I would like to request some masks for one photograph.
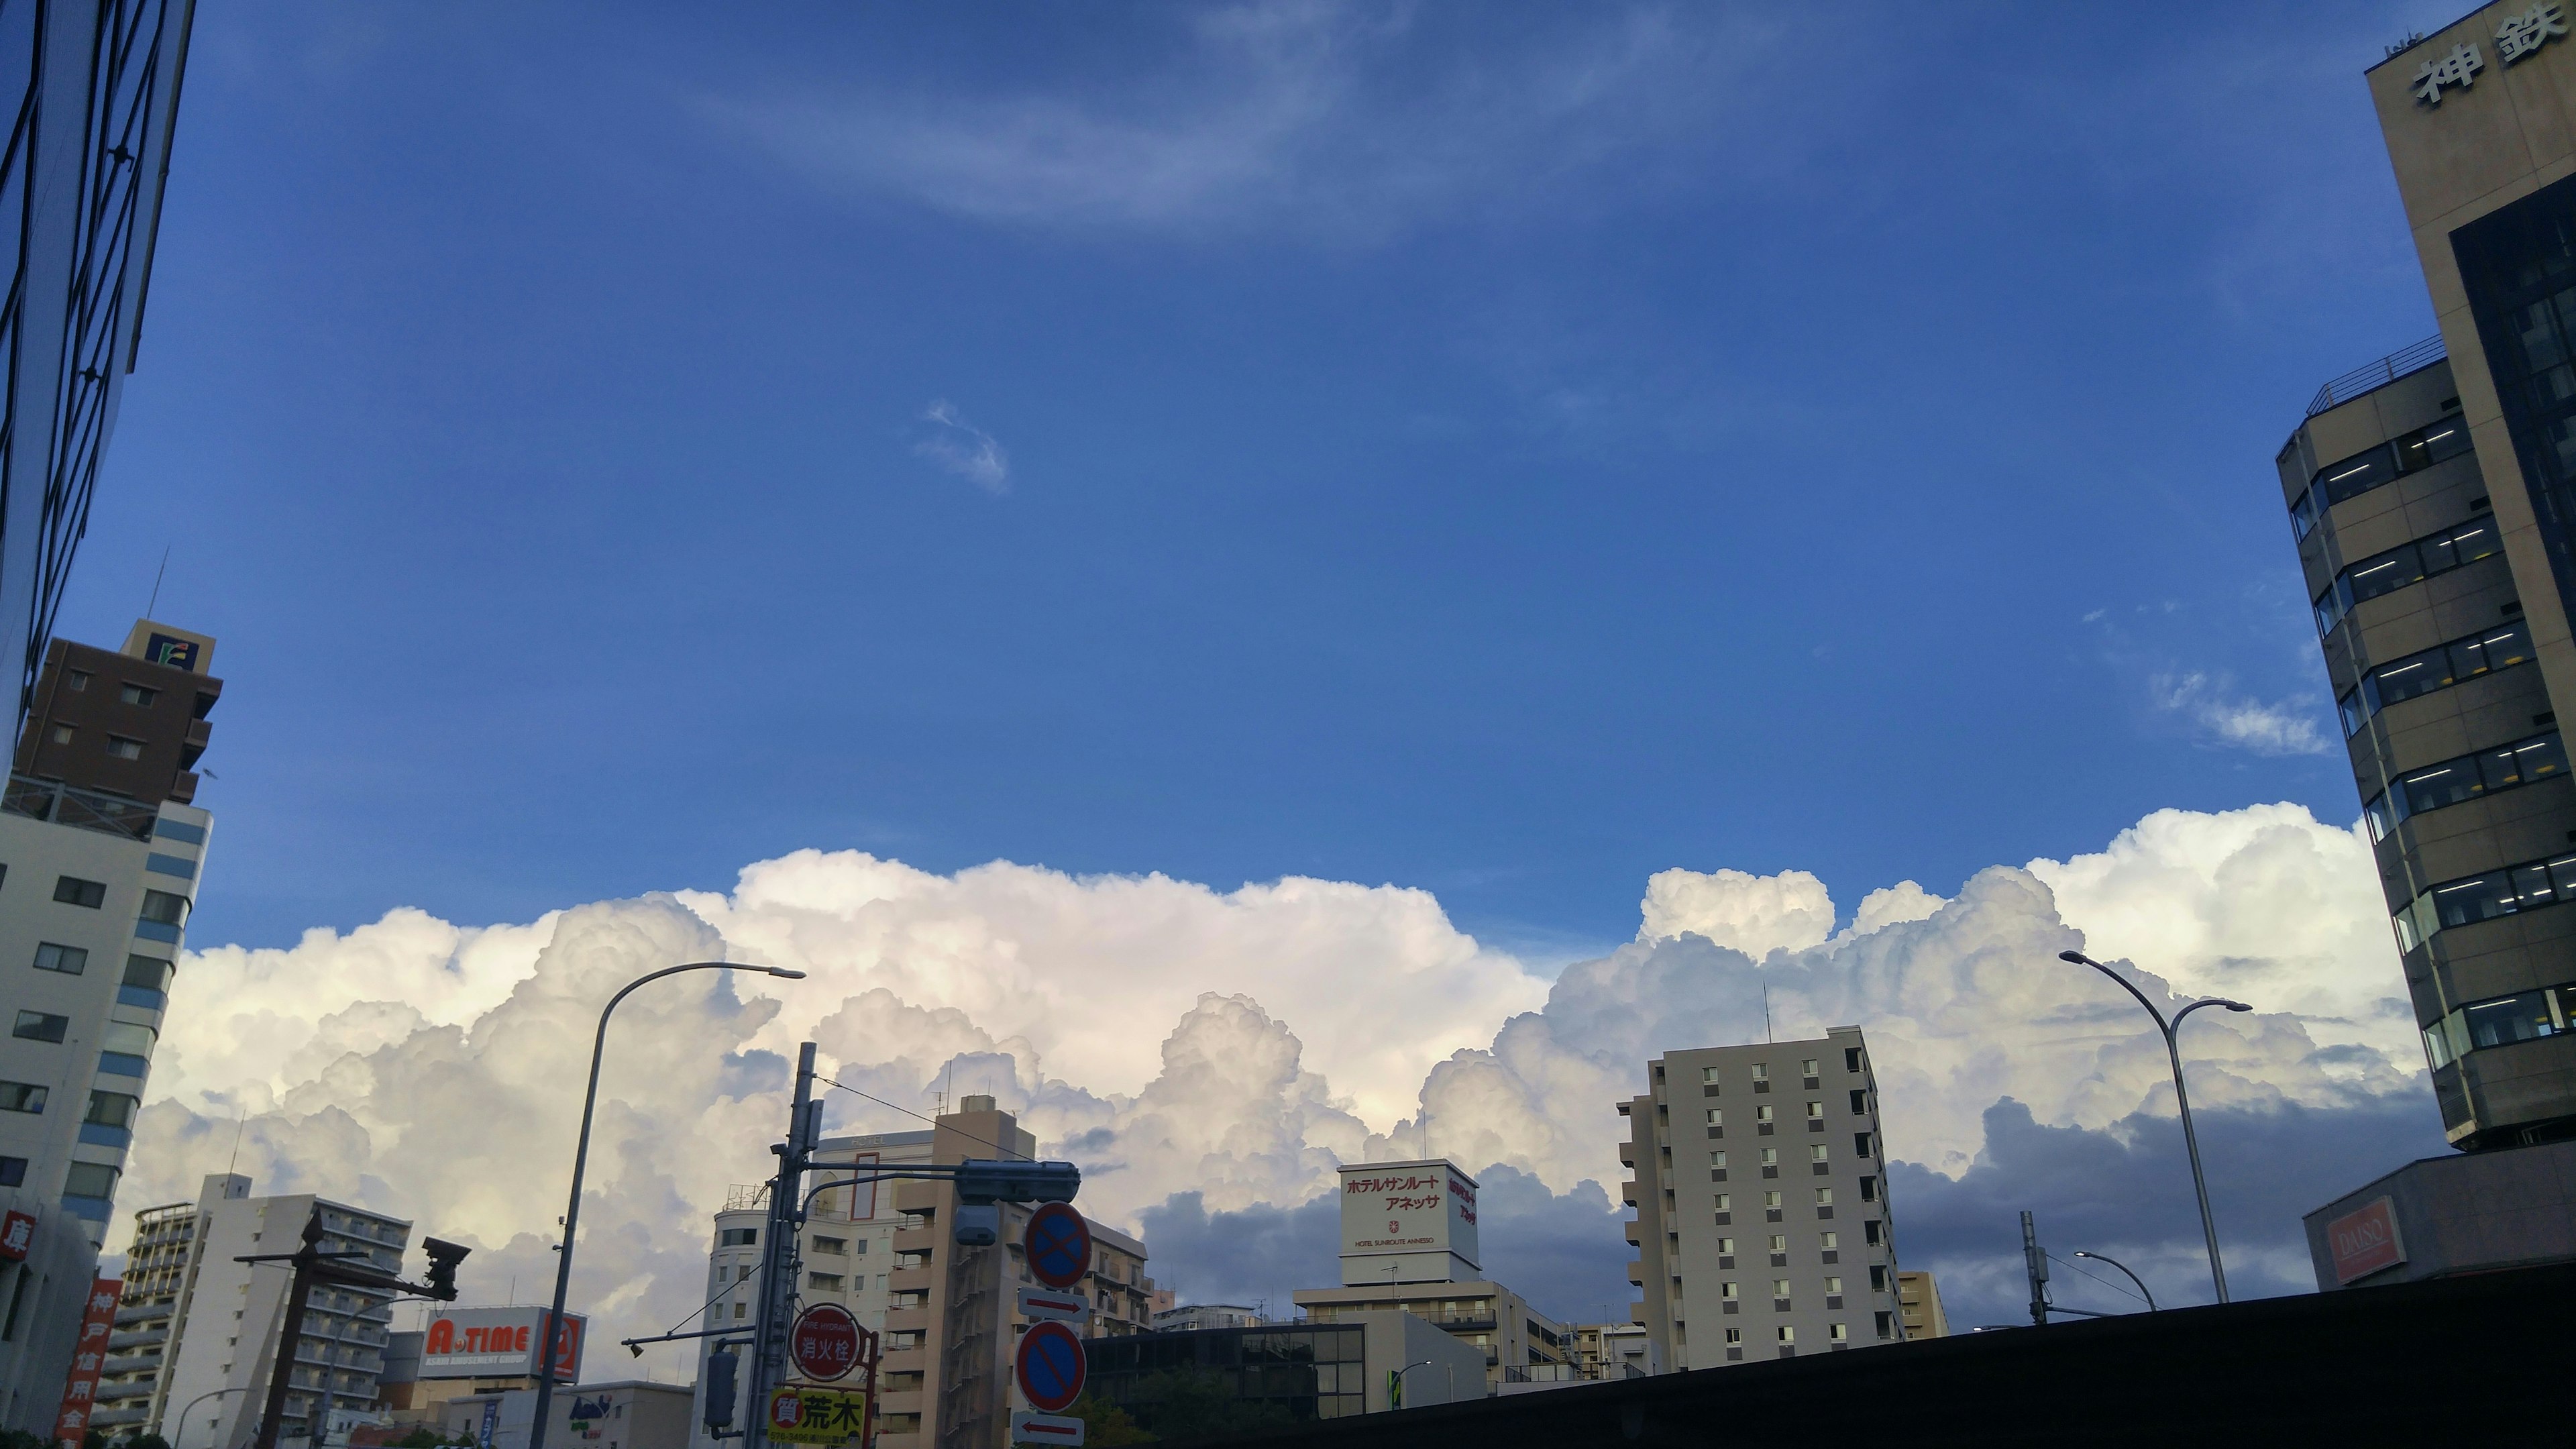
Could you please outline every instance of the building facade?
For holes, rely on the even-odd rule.
[[[214,640],[151,621],[139,621],[121,652],[54,641],[0,803],[0,1004],[13,1029],[0,1043],[0,1209],[26,1224],[23,1256],[0,1264],[0,1419],[31,1432],[50,1427],[78,1323],[70,1309],[87,1291],[107,1228],[202,873],[213,818],[194,806],[196,758],[205,747],[222,681],[209,676]]]
[[[1910,1341],[1948,1336],[1949,1330],[1936,1282],[1929,1271],[1902,1271],[1897,1274],[1899,1306],[1906,1339]]]
[[[1653,1340],[1662,1362],[1675,1372],[1900,1341],[1905,1335],[1897,1298],[1895,1233],[1886,1190],[1874,1079],[1860,1028],[1836,1026],[1820,1039],[1670,1052],[1648,1064],[1649,1092],[1619,1106],[1633,1124],[1622,1157],[1634,1175],[1624,1193],[1639,1215],[1629,1229],[1639,1252],[1629,1277],[1643,1294],[1631,1312]]]
[[[1174,1332],[1261,1326],[1265,1320],[1256,1309],[1239,1305],[1219,1304],[1196,1304],[1165,1309],[1152,1314],[1151,1327],[1154,1332]]]
[[[251,1179],[234,1173],[207,1176],[198,1202],[147,1209],[137,1214],[137,1254],[149,1253],[144,1272],[127,1275],[93,1426],[114,1433],[158,1433],[176,1449],[231,1449],[247,1440],[259,1421],[279,1345],[293,1270],[282,1263],[241,1264],[238,1257],[295,1251],[308,1219],[321,1213],[324,1251],[359,1253],[363,1264],[391,1274],[400,1272],[412,1227],[407,1221],[306,1194],[251,1197]],[[302,1439],[320,1414],[339,1438],[352,1427],[383,1422],[382,1372],[391,1294],[326,1284],[312,1289],[295,1352],[280,1437]]]
[[[954,1190],[944,1181],[864,1181],[870,1168],[1034,1155],[1037,1142],[987,1096],[967,1096],[929,1130],[831,1138],[817,1144],[812,1206],[797,1246],[796,1309],[824,1302],[839,1303],[881,1337],[879,1449],[1000,1449],[1017,1402],[1011,1361],[1026,1321],[1017,1310],[1016,1289],[1036,1285],[1019,1247],[1029,1208],[1003,1204],[1001,1242],[990,1248],[963,1247],[953,1242]],[[708,1282],[709,1329],[740,1325],[744,1341],[755,1330],[767,1187],[737,1187],[715,1221]],[[1093,1221],[1094,1257],[1081,1290],[1094,1306],[1086,1334],[1124,1337],[1149,1331],[1155,1285],[1145,1273],[1146,1246],[1132,1237]],[[702,1340],[699,1383],[704,1393],[706,1354],[734,1351],[729,1336]],[[716,1449],[700,1403],[693,1423],[696,1449]],[[749,1404],[738,1399],[734,1423],[745,1423]]]
[[[1088,1395],[1125,1409],[1147,1432],[1165,1432],[1167,1407],[1175,1400],[1193,1393],[1218,1396],[1251,1407],[1243,1426],[1281,1425],[1486,1397],[1485,1358],[1457,1337],[1410,1313],[1379,1309],[1305,1323],[1177,1331],[1139,1337],[1097,1338],[1087,1342]]]
[[[694,1431],[692,1387],[630,1380],[559,1388],[553,1399],[547,1442],[588,1449],[687,1449]],[[432,1423],[452,1441],[497,1449],[526,1449],[534,1419],[535,1391],[531,1388],[463,1395],[442,1401]]]
[[[32,0],[0,9],[0,88],[15,123],[0,164],[0,249],[9,252],[9,279],[0,313],[0,355],[6,355],[5,422],[0,422],[0,658],[16,679],[19,710],[25,710],[76,547],[86,526],[95,475],[117,413],[124,377],[135,367],[193,14],[193,0]]]

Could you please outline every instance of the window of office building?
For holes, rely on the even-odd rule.
[[[51,943],[41,943],[36,950],[34,964],[36,969],[71,974],[81,974],[85,968],[87,951],[83,948]]]
[[[2364,803],[2365,818],[2374,839],[2384,839],[2396,826],[2414,815],[2479,798],[2495,792],[2567,774],[2568,766],[2560,733],[2553,731],[2521,741],[2430,765],[2402,775],[2392,786]]]
[[[34,1113],[42,1113],[46,1102],[48,1089],[44,1086],[24,1083],[0,1081],[0,1110]]]
[[[95,909],[103,906],[105,883],[86,880],[66,875],[59,877],[53,896],[54,901]]]
[[[2466,522],[2360,560],[2346,567],[2312,603],[2320,636],[2329,633],[2356,604],[2503,552],[2500,532],[2491,513],[2481,513]]]
[[[69,1023],[68,1016],[21,1009],[17,1014],[12,1035],[18,1038],[46,1042],[59,1043],[65,1040]]]
[[[2531,661],[2534,655],[2529,629],[2523,620],[2515,619],[2487,630],[2384,663],[2365,675],[2360,686],[2337,701],[2348,738],[2384,708],[2499,670]]]

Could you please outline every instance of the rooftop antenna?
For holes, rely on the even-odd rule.
[[[1767,981],[1767,976],[1761,981],[1762,1000],[1765,1019],[1766,1043],[1774,1042],[1771,1012],[1768,1004]]]
[[[238,1160],[238,1152],[246,1122],[246,1113],[237,1107],[237,1126],[236,1137],[227,1168],[227,1176],[234,1175]]]
[[[152,617],[157,606],[157,596],[163,581],[172,546],[165,545],[165,555],[156,574],[156,579],[145,614],[147,619]]]

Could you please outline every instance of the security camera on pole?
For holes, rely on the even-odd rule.
[[[452,1301],[459,1295],[455,1280],[456,1267],[472,1250],[434,1237],[422,1240],[430,1264],[423,1283],[406,1282],[389,1273],[357,1265],[351,1260],[372,1260],[375,1254],[368,1249],[323,1250],[325,1231],[320,1204],[315,1204],[302,1231],[300,1247],[293,1253],[240,1256],[235,1262],[285,1262],[294,1269],[284,1310],[279,1346],[255,1443],[257,1449],[275,1449],[304,1321],[309,1291],[316,1283],[376,1290],[402,1290],[440,1301]],[[316,1427],[308,1421],[308,1437],[318,1438]]]

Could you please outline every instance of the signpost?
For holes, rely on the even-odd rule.
[[[868,1392],[823,1389],[791,1385],[773,1391],[765,1421],[768,1437],[772,1442],[805,1445],[838,1446],[860,1443],[867,1432],[870,1396]]]
[[[1093,1255],[1090,1228],[1080,1213],[1063,1202],[1048,1202],[1032,1211],[1024,1232],[1023,1246],[1028,1266],[1040,1282],[1052,1289],[1076,1288],[1088,1270]]]
[[[830,1382],[843,1378],[862,1362],[861,1342],[865,1331],[847,1309],[835,1303],[820,1303],[806,1309],[797,1319],[792,1330],[790,1353],[798,1372],[809,1381]]]
[[[1017,1290],[1017,1305],[1021,1315],[1030,1320],[1060,1320],[1078,1324],[1087,1319],[1090,1312],[1090,1303],[1079,1291],[1045,1288],[1024,1288]]]
[[[1021,1443],[1040,1443],[1081,1446],[1085,1443],[1086,1421],[1076,1417],[1015,1411],[1010,1420],[1011,1440]]]

